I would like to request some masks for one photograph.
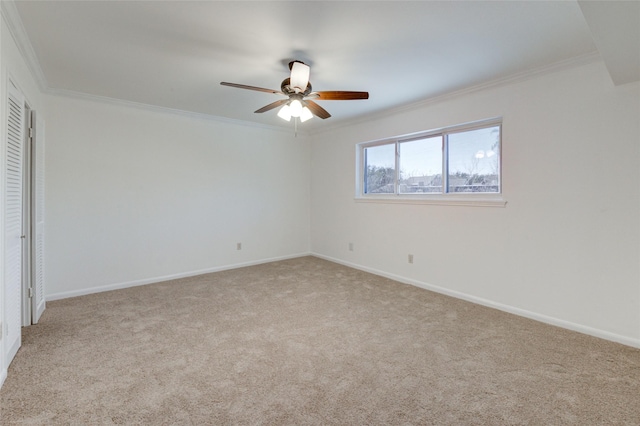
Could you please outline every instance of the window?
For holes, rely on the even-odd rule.
[[[394,145],[388,144],[386,145],[375,146],[365,149],[366,164],[365,173],[365,179],[364,184],[366,193],[395,193],[395,166],[396,158]]]
[[[429,200],[480,199],[479,195],[499,197],[501,190],[501,121],[497,119],[458,126],[358,145],[358,173],[357,198],[364,200]]]
[[[398,142],[398,149],[400,166],[399,187],[399,193],[405,194],[418,193],[440,193],[442,189],[442,171],[443,167],[442,158],[442,136],[433,136],[408,141]]]

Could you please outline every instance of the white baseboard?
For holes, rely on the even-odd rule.
[[[227,265],[151,278],[82,289],[72,291],[55,293],[47,295],[46,300],[50,301],[86,295],[96,293],[126,288],[199,275],[261,264],[311,255],[323,259],[394,280],[421,288],[506,312],[548,324],[633,347],[640,348],[640,339],[624,336],[598,329],[503,304],[461,292],[437,286],[372,268],[313,252],[297,254]]]
[[[46,295],[46,301],[50,301],[80,296],[96,293],[138,286],[194,276],[210,273],[273,262],[283,260],[307,256],[311,255],[310,252],[302,253],[253,261],[215,267],[193,271],[186,272],[144,279],[93,287],[70,291],[54,293]]]
[[[11,363],[12,362],[21,346],[21,342],[22,342],[21,338],[18,338],[13,341],[10,348],[6,351],[5,358],[5,362],[7,365],[7,369]]]
[[[311,252],[311,255],[326,260],[394,280],[403,283],[408,284],[438,293],[453,297],[513,314],[523,317],[596,337],[633,347],[640,348],[640,339],[628,337],[556,318],[488,300],[461,292],[444,288],[401,276],[389,273],[320,254]]]
[[[1,389],[7,377],[7,369],[0,371],[0,389]]]

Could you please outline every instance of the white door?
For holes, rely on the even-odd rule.
[[[32,316],[31,321],[33,325],[37,323],[45,308],[44,285],[44,169],[45,165],[44,156],[44,121],[37,116],[34,110],[31,118],[33,131],[32,140],[32,201],[31,205],[32,217],[31,221],[32,225],[32,242],[31,265],[32,269],[31,278],[32,289],[31,296],[31,312]]]
[[[6,365],[10,363],[21,345],[22,261],[22,246],[23,166],[24,138],[24,97],[18,90],[9,83],[7,93],[7,140],[5,162],[5,213],[5,251],[4,255],[5,267],[4,275],[5,283],[5,326],[4,345]]]

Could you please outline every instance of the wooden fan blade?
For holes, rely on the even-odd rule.
[[[369,92],[345,91],[320,91],[318,92],[313,92],[308,96],[320,100],[351,100],[368,99],[369,97]],[[312,95],[318,95],[316,97]]]
[[[313,114],[317,116],[322,119],[325,119],[331,117],[331,116],[326,110],[316,103],[310,100],[304,100],[305,104]]]
[[[285,104],[290,101],[288,100],[290,99],[283,99],[274,102],[263,107],[255,111],[255,113],[262,113],[278,107]]]
[[[250,90],[263,92],[277,94],[283,94],[281,91],[252,86],[226,82],[222,82],[219,84],[226,86]]]

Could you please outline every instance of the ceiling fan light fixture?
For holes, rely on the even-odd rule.
[[[302,108],[302,111],[300,115],[300,120],[301,122],[305,122],[310,119],[313,118],[313,115],[309,108],[305,106],[305,107]]]
[[[310,71],[310,67],[303,63],[298,61],[294,61],[291,67],[290,86],[293,88],[298,88],[302,92],[306,89],[309,81]]]
[[[291,111],[291,109],[289,105],[284,105],[279,111],[277,115],[281,118],[287,121],[290,121],[292,116]]]
[[[299,117],[302,113],[303,108],[302,104],[298,99],[294,99],[289,103],[290,115],[293,117]]]

